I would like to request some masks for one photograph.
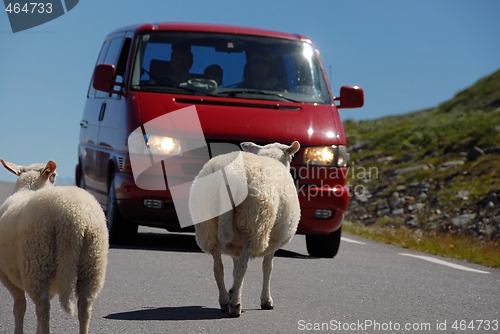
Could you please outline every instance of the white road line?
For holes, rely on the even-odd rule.
[[[341,237],[341,240],[345,242],[357,244],[361,244],[363,245],[366,243],[364,242],[363,242],[352,239],[344,237]]]
[[[399,253],[399,255],[412,257],[417,258],[434,263],[450,267],[456,269],[472,272],[484,274],[490,274],[490,272],[475,269],[460,265],[448,262],[442,260],[427,256],[417,255],[406,253]]]

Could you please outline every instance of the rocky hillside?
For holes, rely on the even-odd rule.
[[[378,225],[395,227],[406,226],[420,233],[444,232],[470,235],[488,239],[500,239],[500,69],[458,93],[450,100],[434,108],[375,120],[361,121],[348,120],[344,123],[351,154],[348,179],[352,194],[347,220],[362,222],[366,225]]]

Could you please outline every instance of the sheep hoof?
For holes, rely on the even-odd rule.
[[[240,316],[241,312],[241,304],[238,304],[234,306],[232,305],[230,305],[229,315],[231,318],[235,318]]]
[[[229,303],[225,303],[227,304],[220,304],[221,311],[225,313],[228,313],[229,311]]]
[[[261,303],[261,308],[264,310],[273,310],[274,308],[274,304],[273,306],[272,302],[266,302],[262,304]]]

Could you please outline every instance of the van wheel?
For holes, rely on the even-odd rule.
[[[109,233],[109,240],[111,244],[130,244],[134,242],[137,237],[138,231],[138,225],[132,223],[128,221],[122,217],[117,206],[115,189],[114,180],[114,176],[110,183],[108,194],[107,211],[106,209],[107,226]]]
[[[338,252],[340,244],[341,238],[341,227],[338,230],[325,235],[306,235],[306,245],[309,256],[324,258],[332,258],[336,256]]]

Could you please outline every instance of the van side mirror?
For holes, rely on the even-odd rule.
[[[337,108],[355,108],[362,107],[364,103],[364,93],[363,89],[357,86],[342,86],[340,90],[340,96],[335,98],[335,100],[340,102]]]
[[[116,71],[114,65],[108,64],[101,64],[96,67],[94,71],[93,88],[97,90],[103,91],[107,93],[116,93],[120,95],[121,91],[113,90],[115,85],[121,86],[121,83],[115,82]]]

